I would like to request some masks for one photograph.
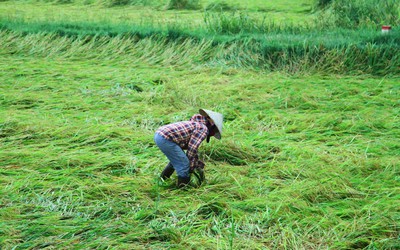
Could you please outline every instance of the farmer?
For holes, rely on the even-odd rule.
[[[219,113],[204,109],[200,109],[198,114],[193,115],[190,121],[183,121],[174,123],[160,127],[155,133],[154,140],[161,151],[165,154],[169,161],[168,164],[162,172],[160,177],[164,180],[168,179],[173,173],[175,169],[178,176],[178,182],[177,184],[179,188],[186,186],[190,180],[190,173],[194,171],[195,168],[203,169],[205,165],[203,162],[198,159],[198,149],[203,140],[206,139],[208,144],[211,136],[213,136],[218,139],[221,139],[222,126],[223,122],[223,115]],[[183,150],[187,150],[185,155]]]

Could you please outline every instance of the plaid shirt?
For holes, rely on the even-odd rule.
[[[207,137],[208,131],[207,124],[209,123],[207,119],[203,116],[199,114],[196,114],[188,121],[179,122],[163,126],[159,128],[156,132],[166,139],[172,141],[176,143],[183,149],[187,149],[186,154],[190,162],[190,169],[192,170],[198,167],[203,168],[205,164],[198,159],[198,149],[203,140]]]

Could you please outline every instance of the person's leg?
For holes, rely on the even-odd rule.
[[[162,172],[160,176],[163,180],[165,180],[169,178],[170,178],[174,171],[174,169],[171,163],[172,162],[169,162]]]
[[[169,160],[175,170],[176,170],[178,177],[185,178],[189,178],[189,161],[186,155],[183,150],[179,147],[179,145],[166,139],[161,136],[157,134],[156,134],[154,138],[155,142],[160,149],[166,156]]]

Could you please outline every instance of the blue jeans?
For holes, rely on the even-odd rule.
[[[189,177],[189,171],[190,163],[188,158],[184,152],[180,147],[179,145],[174,142],[168,140],[163,137],[157,133],[156,133],[154,137],[154,140],[156,144],[159,148],[166,156],[167,157],[177,173],[178,177]]]

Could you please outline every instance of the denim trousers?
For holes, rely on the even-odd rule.
[[[179,177],[189,177],[189,171],[190,163],[188,158],[184,152],[180,147],[179,145],[174,142],[168,140],[163,137],[157,133],[155,133],[154,140],[156,144],[159,148],[166,156],[169,160],[176,172]]]

